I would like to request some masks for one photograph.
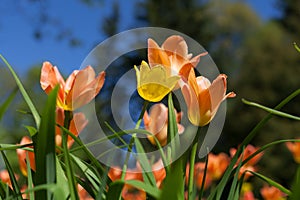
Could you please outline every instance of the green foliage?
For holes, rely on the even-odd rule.
[[[36,170],[35,177],[35,184],[36,186],[45,184],[49,184],[56,183],[56,162],[55,139],[55,126],[56,122],[55,115],[57,94],[59,86],[58,86],[50,93],[43,112],[41,123],[39,130],[34,141],[35,143],[34,149],[35,155]],[[52,195],[52,192],[48,190],[44,191],[45,190],[41,190],[36,192],[36,199],[51,199]]]

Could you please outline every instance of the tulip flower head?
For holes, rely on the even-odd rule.
[[[286,195],[277,188],[273,186],[267,186],[267,185],[263,187],[260,191],[261,194],[264,200],[284,200],[286,199]]]
[[[252,158],[241,167],[239,173],[239,177],[241,177],[245,172],[245,176],[244,179],[250,178],[248,177],[253,175],[252,174],[246,171],[257,171],[256,166],[255,166],[259,160],[260,160],[263,155],[263,153],[261,152]],[[237,161],[237,164],[234,166],[238,166],[239,163],[245,161],[245,160],[259,149],[258,147],[254,147],[253,145],[248,144],[245,148],[242,154]],[[235,154],[237,150],[235,148],[231,148],[230,150],[230,154],[232,158]]]
[[[182,92],[188,107],[188,117],[192,124],[199,126],[204,126],[208,124],[212,120],[216,113],[221,103],[227,98],[231,97],[235,97],[235,93],[231,92],[226,94],[227,81],[226,83],[226,75],[220,74],[212,83],[206,78],[202,76],[196,77],[193,69],[189,72],[188,82],[182,85]]]
[[[74,136],[78,136],[79,134],[85,127],[88,123],[88,121],[83,113],[78,112],[73,114],[73,117],[70,122],[70,126],[68,128],[70,132],[74,134]],[[63,109],[58,107],[56,110],[56,123],[61,126],[64,126],[65,114]],[[62,144],[62,132],[60,127],[56,125],[55,140],[57,146],[61,146]],[[68,136],[67,143],[68,148],[70,148],[74,142],[73,138],[70,136]]]
[[[167,137],[168,117],[168,109],[163,103],[159,103],[152,106],[149,113],[146,111],[143,118],[144,119],[145,129],[154,135],[148,135],[148,140],[152,143],[150,144],[156,145],[156,143],[154,137],[156,137],[158,141],[159,141],[161,146],[165,146],[167,143]],[[179,134],[183,133],[184,129],[184,127],[180,124],[179,123],[181,119],[182,113],[178,113],[175,109],[175,114],[177,123],[178,131]]]
[[[161,65],[157,65],[151,68],[149,66],[145,61],[143,61],[140,67],[140,71],[135,65],[134,67],[136,71],[137,83],[137,90],[139,94],[142,98],[151,102],[158,102],[162,100],[168,93],[172,91],[177,82],[180,78],[179,76],[168,76],[166,72],[165,67]]]
[[[59,88],[57,100],[57,106],[65,110],[72,111],[90,102],[100,91],[103,86],[105,77],[105,72],[101,72],[97,77],[92,67],[88,66],[81,70],[74,70],[72,74],[68,78],[65,82],[63,78],[57,68],[57,67],[53,66],[50,62],[44,62],[42,68],[40,81],[42,89],[48,94],[53,90],[56,85],[59,85]]]
[[[30,165],[31,169],[35,171],[36,167],[35,162],[35,156],[33,151],[30,151],[23,149],[20,148],[16,150],[19,162],[20,169],[23,175],[26,176],[27,176],[27,169],[26,158],[26,154],[28,154],[29,162],[30,160]],[[32,141],[28,136],[23,136],[20,142],[20,145],[24,145],[32,143]]]
[[[142,200],[146,199],[146,194],[144,190],[141,190],[130,185],[126,184],[125,184],[122,190],[122,196],[124,200],[127,199],[125,200],[137,199]],[[163,165],[162,160],[158,160],[157,162],[152,165],[152,170],[154,177],[155,178],[157,187],[160,187],[162,182],[166,175],[165,169],[164,169]],[[125,174],[124,180],[136,180],[143,181],[143,171],[139,163],[137,163],[137,167],[134,169],[128,169]],[[113,181],[115,181],[121,179],[122,173],[122,169],[118,167],[111,167],[108,173],[108,177]]]
[[[286,145],[288,149],[293,155],[294,160],[298,163],[300,164],[300,142],[287,142]]]
[[[167,38],[160,47],[154,40],[148,38],[148,57],[149,65],[152,67],[156,65],[162,65],[167,68],[168,74],[179,75],[187,79],[188,78],[188,74],[191,69],[196,67],[200,60],[201,56],[207,55],[207,52],[198,55],[193,58],[191,53],[188,53],[188,47],[186,42],[182,36],[174,35]]]

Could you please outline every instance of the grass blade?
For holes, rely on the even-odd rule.
[[[23,198],[20,196],[21,192],[20,194],[20,189],[17,183],[17,181],[14,175],[13,169],[12,168],[4,152],[2,150],[1,152],[2,156],[6,166],[7,172],[8,170],[9,175],[12,185],[14,193],[15,198],[18,200],[20,199],[20,200]]]
[[[259,173],[251,171],[247,171],[249,172],[256,176],[257,177],[268,183],[268,184],[277,188],[284,193],[288,195],[291,195],[291,191],[285,188],[285,187],[269,178]]]
[[[290,114],[279,111],[275,109],[269,108],[260,104],[253,102],[248,101],[244,99],[242,99],[242,102],[248,105],[256,107],[266,111],[274,115],[275,115],[287,118],[296,120],[300,120],[300,117],[295,116]]]
[[[168,175],[165,180],[163,186],[162,192],[160,196],[159,200],[172,199],[184,199],[184,174],[185,168],[183,171],[183,161],[184,157],[181,157],[181,158],[177,160],[174,162],[169,174]]]
[[[36,134],[34,150],[35,150],[36,173],[35,176],[35,184],[36,186],[45,184],[49,184],[56,183],[56,163],[55,140],[55,123],[56,125],[55,119],[56,101],[58,89],[56,85],[55,89],[49,94],[43,113],[43,115],[40,126],[38,134]],[[36,199],[51,199],[52,195],[51,191],[47,190],[48,191],[42,190],[38,190],[36,193]]]
[[[28,153],[26,153],[26,157],[27,169],[27,185],[29,190],[31,190],[32,190],[33,186],[33,180],[31,171],[31,167],[30,160],[28,156]],[[35,199],[34,194],[32,191],[30,191],[28,195],[30,200],[34,200]]]
[[[0,122],[2,118],[8,107],[13,100],[17,93],[18,89],[16,87],[10,94],[8,97],[3,103],[0,107]]]
[[[30,109],[35,121],[37,127],[41,126],[40,125],[41,119],[39,114],[33,103],[30,98],[23,85],[15,72],[12,67],[2,55],[0,53],[0,57],[2,60],[6,65],[9,69],[12,74],[19,89],[23,97],[29,108]]]
[[[300,185],[300,166],[299,164],[296,174],[292,188],[292,193],[290,197],[291,200],[299,200],[300,198],[300,189],[299,191]]]

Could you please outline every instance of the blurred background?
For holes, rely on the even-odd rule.
[[[223,151],[228,153],[230,147],[236,147],[257,123],[267,114],[262,110],[244,105],[240,99],[244,98],[271,107],[276,106],[281,100],[300,87],[300,54],[294,49],[293,42],[300,43],[300,0],[270,0],[266,1],[254,0],[175,0],[171,3],[167,0],[69,0],[65,1],[35,0],[2,0],[0,6],[0,52],[16,70],[37,107],[41,109],[46,96],[42,91],[39,84],[40,67],[43,61],[48,60],[55,64],[65,76],[69,75],[74,69],[78,69],[82,61],[87,55],[98,43],[115,34],[128,29],[147,26],[153,26],[169,28],[184,33],[199,42],[210,54],[222,73],[228,74],[228,91],[236,91],[237,97],[227,101],[228,109],[224,131],[213,151],[217,153]],[[291,155],[284,145],[279,145],[274,148],[267,150],[259,164],[260,172],[288,187],[290,186],[296,167]],[[26,114],[28,110],[18,91],[14,100],[0,122],[0,143],[17,143],[23,135],[28,134],[24,126],[32,123],[30,115]],[[274,116],[271,121],[262,129],[252,143],[259,146],[275,140],[300,137],[300,123]],[[15,83],[7,69],[1,61],[0,74],[0,105],[14,91]],[[141,55],[145,58],[145,52],[126,55],[122,60],[123,65],[129,68],[141,62]],[[300,116],[300,98],[296,98],[282,109],[292,114]],[[124,72],[119,71],[106,82],[104,91],[111,87],[110,83]],[[99,109],[104,109],[107,102],[97,97]],[[263,184],[257,179],[257,188]],[[104,117],[109,118],[111,113],[107,112]],[[108,95],[104,92],[99,95]],[[114,64],[120,64],[120,60]]]

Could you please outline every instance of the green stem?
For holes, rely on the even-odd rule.
[[[139,117],[135,127],[135,129],[139,129],[141,123],[145,112],[148,106],[149,102],[150,101],[145,100],[143,105],[142,110]]]
[[[79,200],[79,199],[76,187],[76,182],[73,168],[71,164],[71,158],[70,156],[67,141],[68,143],[68,134],[65,132],[67,131],[62,130],[62,145],[64,152],[64,157],[66,169],[66,174],[67,176],[70,193],[70,196],[72,200]],[[67,129],[69,129],[70,123],[73,117],[73,115],[72,111],[64,111],[65,116],[64,123],[64,127]]]
[[[200,129],[198,129],[198,131],[195,137],[193,142],[191,151],[190,155],[189,164],[190,162],[189,169],[188,187],[188,200],[191,200],[193,195],[194,183],[194,170],[196,155],[198,147],[198,138],[200,133]]]

